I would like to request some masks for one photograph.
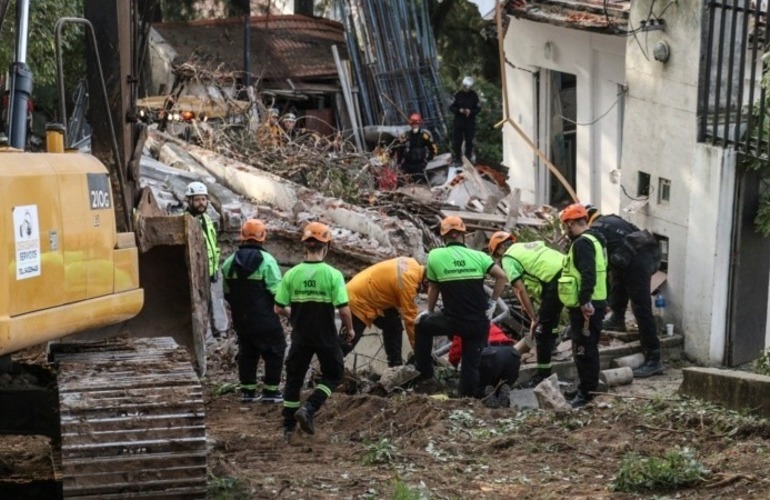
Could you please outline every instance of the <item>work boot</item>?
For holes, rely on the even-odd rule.
[[[582,408],[588,404],[593,398],[589,396],[584,395],[582,391],[578,391],[574,398],[570,402],[570,406],[574,409]]]
[[[602,322],[602,330],[607,330],[619,332],[626,332],[626,326],[624,317],[614,312]]]
[[[487,385],[484,389],[481,400],[483,405],[488,408],[492,409],[496,409],[500,407],[499,402],[495,394],[495,389],[492,385]]]
[[[284,429],[284,433],[283,438],[285,443],[287,444],[291,444],[293,433],[294,435],[294,429]]]
[[[303,431],[309,434],[314,434],[313,415],[313,411],[309,408],[307,406],[303,406],[295,413],[294,417]]]
[[[533,388],[533,389],[549,377],[551,376],[551,371],[541,371],[539,370],[526,384],[522,384],[524,388]]]
[[[261,402],[266,403],[282,403],[284,399],[281,391],[277,390],[271,390],[263,389],[261,397]]]
[[[645,358],[646,357],[645,363],[640,367],[632,371],[635,378],[646,378],[663,372],[663,367],[661,359],[661,353],[659,349],[647,351]]]

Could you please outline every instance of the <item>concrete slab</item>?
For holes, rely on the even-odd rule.
[[[682,369],[683,379],[679,392],[683,395],[700,399],[719,404],[734,410],[748,409],[753,412],[764,417],[770,417],[770,377],[753,373],[711,368],[686,368]]]

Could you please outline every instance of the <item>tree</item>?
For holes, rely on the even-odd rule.
[[[36,86],[44,86],[54,84],[56,80],[56,75],[54,29],[58,18],[69,16],[82,16],[83,9],[82,0],[48,0],[36,2],[30,2],[30,11],[27,64],[30,66]],[[10,0],[5,21],[0,29],[0,40],[4,40],[0,47],[0,72],[4,73],[12,62],[15,51],[16,29],[15,22],[16,0]],[[82,30],[68,29],[63,32],[62,47],[65,53],[74,50],[82,50]]]

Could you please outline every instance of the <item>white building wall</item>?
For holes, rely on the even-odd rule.
[[[616,212],[619,207],[618,163],[619,125],[618,86],[625,84],[624,66],[625,40],[621,37],[591,33],[511,17],[505,40],[506,59],[514,66],[506,65],[507,93],[509,101],[509,116],[534,142],[538,143],[537,102],[537,90],[534,76],[541,68],[574,74],[577,81],[577,123],[586,124],[577,126],[576,192],[581,200],[590,200],[606,212]],[[548,200],[537,199],[538,183],[538,168],[547,169],[545,165],[540,166],[536,155],[511,125],[505,125],[504,130],[503,162],[509,169],[509,184],[522,190],[522,201],[530,203],[541,203]],[[546,50],[546,43],[550,44],[550,52]]]
[[[725,325],[735,161],[735,156],[728,151],[697,143],[697,108],[702,6],[697,2],[682,2],[670,5],[665,16],[666,30],[639,34],[639,41],[632,37],[627,39],[626,74],[628,93],[624,133],[622,184],[631,195],[637,194],[639,171],[650,173],[652,189],[649,205],[631,217],[633,223],[669,238],[668,282],[662,290],[667,300],[667,320],[685,333],[685,353],[701,363],[718,364],[723,363],[726,329]],[[636,26],[648,14],[651,0],[636,0],[632,4],[631,21]],[[672,49],[669,62],[661,63],[652,58],[652,47],[659,41],[667,41]],[[659,203],[658,190],[660,177],[671,180],[671,198],[669,203]],[[650,55],[648,60],[639,45]]]

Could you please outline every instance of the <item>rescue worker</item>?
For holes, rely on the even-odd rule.
[[[353,350],[360,339],[365,328],[373,324],[382,330],[383,343],[390,367],[402,365],[402,340],[405,325],[410,345],[414,349],[414,324],[418,309],[416,300],[424,279],[425,269],[415,259],[408,257],[396,257],[376,264],[365,269],[353,277],[347,284],[347,290],[352,317],[354,337],[351,343],[343,345],[343,354],[346,355]]]
[[[492,256],[500,259],[501,266],[505,272],[524,311],[530,319],[529,337],[536,339],[537,371],[527,385],[533,388],[552,374],[552,354],[558,335],[559,318],[563,307],[558,295],[558,283],[561,273],[564,256],[561,252],[550,248],[542,241],[535,241],[517,244],[515,236],[503,231],[498,231],[490,238],[489,249]],[[536,317],[530,297],[540,296],[540,307]]]
[[[267,233],[264,223],[257,219],[248,219],[243,223],[240,234],[241,244],[236,252],[228,257],[223,264],[224,295],[230,305],[234,327],[239,342],[238,368],[242,402],[248,403],[260,400],[266,403],[283,403],[283,397],[279,389],[286,345],[285,335],[279,318],[274,309],[274,297],[281,280],[281,273],[275,258],[263,248]],[[264,375],[261,396],[256,395],[256,381],[257,369],[260,358],[264,361]]]
[[[331,229],[321,222],[310,222],[303,230],[301,240],[305,245],[306,259],[286,272],[275,297],[275,312],[289,317],[292,326],[291,343],[286,361],[286,377],[283,414],[284,436],[288,443],[298,422],[304,432],[314,434],[313,417],[343,379],[344,371],[343,357],[335,321],[335,307],[339,312],[346,343],[351,341],[353,328],[347,293],[342,273],[324,262],[329,250],[332,239]],[[301,406],[300,393],[305,376],[314,354],[320,363],[321,381]]]
[[[459,217],[449,216],[442,220],[439,230],[446,246],[431,250],[427,256],[426,275],[429,280],[427,314],[415,327],[415,367],[421,374],[420,379],[433,379],[433,366],[431,353],[434,336],[446,336],[459,335],[463,338],[462,361],[459,392],[460,397],[479,397],[479,370],[482,349],[486,347],[490,321],[494,314],[496,303],[507,281],[505,273],[487,254],[466,247],[464,237],[466,230],[464,223]],[[484,290],[484,279],[487,274],[493,277],[495,281],[491,299]],[[439,294],[444,306],[441,312],[435,312]]]
[[[257,130],[257,141],[264,147],[277,147],[281,145],[283,141],[283,130],[279,123],[279,110],[276,108],[270,108],[263,123],[259,127]]]
[[[602,215],[594,205],[586,204],[590,229],[595,234],[601,234],[606,243],[609,265],[610,286],[609,291],[609,305],[612,311],[611,316],[604,321],[603,328],[618,331],[626,331],[625,318],[626,309],[630,298],[633,313],[638,325],[640,340],[645,356],[645,363],[634,371],[634,378],[645,378],[663,372],[660,347],[655,319],[652,312],[650,284],[652,275],[660,268],[661,253],[657,242],[652,234],[613,214]]]
[[[406,178],[407,182],[416,183],[426,183],[427,179],[424,173],[428,162],[434,158],[438,151],[437,146],[434,142],[429,131],[422,128],[422,116],[418,113],[413,113],[409,118],[408,122],[410,130],[400,136],[399,143],[396,147],[395,152],[398,166]]]
[[[480,110],[480,100],[478,94],[471,88],[474,82],[473,77],[467,76],[462,79],[462,88],[454,95],[454,99],[449,109],[454,114],[452,158],[455,164],[461,164],[463,141],[465,144],[464,152],[466,157],[473,163],[475,159],[473,152],[473,143],[476,125],[475,124],[476,116]]]
[[[482,350],[479,371],[480,380],[479,389],[482,393],[484,405],[491,408],[503,408],[510,407],[510,391],[518,378],[521,361],[519,352],[513,347],[514,341],[509,337],[496,325],[491,323],[489,328],[488,345]],[[456,368],[460,362],[462,354],[462,341],[460,335],[455,335],[452,340],[448,357],[449,362]]]
[[[209,204],[208,195],[208,189],[203,183],[195,181],[188,184],[185,192],[187,203],[187,210],[190,214],[198,219],[202,228],[207,251],[209,276],[212,283],[217,282],[220,262],[220,251],[217,239],[217,231],[213,222],[206,212]]]
[[[568,253],[564,260],[561,279],[559,277],[559,298],[569,312],[571,338],[573,346],[573,357],[578,372],[579,382],[577,393],[570,402],[572,408],[579,408],[589,403],[593,398],[599,382],[600,362],[598,346],[607,295],[606,286],[606,273],[607,269],[606,252],[602,243],[598,238],[589,231],[587,211],[583,205],[576,203],[565,208],[560,215],[560,220],[567,230],[571,243]]]

